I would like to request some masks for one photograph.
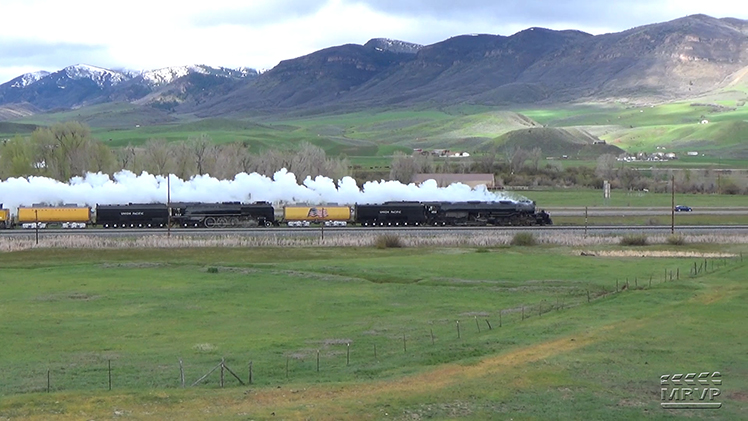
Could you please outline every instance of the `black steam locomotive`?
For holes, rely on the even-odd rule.
[[[417,226],[422,225],[445,226],[516,226],[551,225],[552,221],[549,214],[543,210],[536,212],[535,202],[527,201],[505,201],[491,202],[469,201],[467,202],[387,202],[380,204],[356,206],[356,222],[364,226]]]

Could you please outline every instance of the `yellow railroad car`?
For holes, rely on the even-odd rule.
[[[320,205],[318,206],[288,206],[284,207],[284,220],[288,222],[295,221],[348,221],[351,217],[351,208],[347,206],[330,206]]]
[[[0,229],[5,228],[9,228],[11,223],[10,216],[10,211],[7,209],[0,209]]]
[[[18,212],[18,223],[32,223],[36,222],[49,223],[62,223],[66,222],[75,223],[86,223],[91,221],[91,207],[76,207],[66,206],[64,207],[19,207]]]

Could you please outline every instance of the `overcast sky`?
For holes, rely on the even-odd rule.
[[[697,13],[718,17],[748,18],[748,7],[736,0],[414,0],[211,0],[207,1],[137,0],[113,2],[97,0],[0,0],[0,84],[24,73],[41,70],[54,71],[79,63],[114,69],[140,70],[194,64],[230,67],[248,67],[264,70],[272,68],[282,60],[298,57],[327,47],[349,43],[362,44],[372,38],[390,38],[422,44],[432,44],[457,35],[476,33],[509,35],[530,27],[544,27],[554,29],[576,29],[595,34],[620,31],[645,24],[662,22]]]

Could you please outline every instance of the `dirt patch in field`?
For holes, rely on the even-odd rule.
[[[88,301],[95,300],[101,297],[97,295],[90,295],[85,293],[75,292],[71,292],[69,293],[65,293],[48,295],[38,296],[34,298],[34,301],[50,302],[57,301],[69,300],[74,301]]]
[[[165,266],[167,265],[165,263],[145,262],[125,262],[121,263],[104,263],[99,266],[106,269],[111,268],[133,268],[137,269],[142,268],[149,268]]]
[[[729,393],[727,396],[728,399],[733,401],[744,402],[748,402],[748,392],[736,391],[738,392]]]
[[[659,258],[729,258],[736,257],[736,254],[724,253],[705,253],[689,251],[656,251],[634,250],[614,250],[612,251],[579,251],[575,253],[577,254],[585,256],[604,257],[636,257]]]
[[[295,407],[304,406],[308,403],[315,403],[314,414],[326,414],[343,409],[335,407],[337,401],[345,402],[356,401],[362,403],[379,399],[386,396],[413,394],[425,394],[441,390],[473,378],[489,376],[500,376],[520,366],[549,358],[559,354],[568,353],[603,339],[606,334],[613,332],[619,336],[621,332],[639,328],[640,324],[626,321],[595,329],[535,345],[525,347],[499,355],[487,358],[474,365],[449,364],[428,372],[414,375],[399,380],[370,383],[363,387],[320,386],[291,391],[282,389],[270,389],[252,390],[245,401],[237,404],[241,407],[249,405],[255,410],[262,408],[268,411],[284,411]]]

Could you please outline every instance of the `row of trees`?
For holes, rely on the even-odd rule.
[[[66,181],[72,177],[91,172],[111,173],[124,169],[138,173],[146,171],[152,174],[174,174],[185,179],[198,175],[209,174],[220,179],[229,179],[242,172],[255,172],[270,176],[282,168],[286,168],[300,179],[310,176],[322,175],[337,179],[349,174],[349,164],[346,158],[328,158],[323,149],[303,141],[296,150],[268,150],[253,154],[246,145],[239,143],[216,144],[206,135],[197,136],[182,142],[168,142],[163,139],[150,139],[142,146],[129,146],[115,150],[93,138],[89,127],[77,122],[58,123],[49,128],[40,128],[26,138],[18,136],[0,145],[0,177],[44,176]]]
[[[197,136],[182,142],[168,142],[163,139],[151,139],[141,146],[130,146],[114,149],[93,138],[89,127],[77,122],[67,122],[39,129],[26,138],[18,136],[0,145],[0,178],[21,177],[33,175],[49,177],[64,181],[87,172],[111,173],[124,169],[138,173],[146,171],[152,174],[174,174],[184,179],[197,175],[209,174],[220,179],[230,179],[240,172],[255,172],[270,176],[280,169],[285,168],[294,173],[301,181],[308,176],[324,175],[335,180],[352,173],[350,164],[346,158],[329,158],[322,149],[303,141],[296,150],[267,150],[252,154],[243,143],[229,143],[217,145],[206,135]],[[667,191],[671,177],[675,176],[679,191],[735,194],[748,193],[748,180],[709,170],[656,170],[641,171],[623,166],[613,155],[601,155],[594,166],[563,167],[559,162],[547,161],[541,166],[542,153],[539,148],[527,151],[520,148],[503,150],[503,157],[494,151],[469,158],[435,160],[431,155],[407,155],[401,152],[396,153],[391,162],[389,174],[356,174],[361,182],[374,178],[387,178],[409,184],[416,173],[493,173],[500,185],[566,187],[574,186],[601,188],[604,180],[608,180],[613,188],[634,190]]]
[[[542,153],[537,147],[529,151],[518,148],[504,150],[504,157],[498,157],[496,152],[491,152],[469,159],[461,158],[453,160],[446,158],[436,163],[432,156],[397,154],[393,157],[389,175],[391,179],[407,183],[411,182],[416,173],[494,173],[498,185],[537,187],[575,187],[602,188],[604,180],[609,181],[613,189],[640,190],[648,190],[654,192],[667,192],[670,188],[671,178],[675,178],[676,188],[682,192],[735,194],[748,193],[748,179],[731,174],[707,169],[687,169],[679,170],[665,169],[639,170],[624,166],[614,155],[606,154],[599,156],[594,166],[565,166],[559,161],[547,161],[541,166]]]

